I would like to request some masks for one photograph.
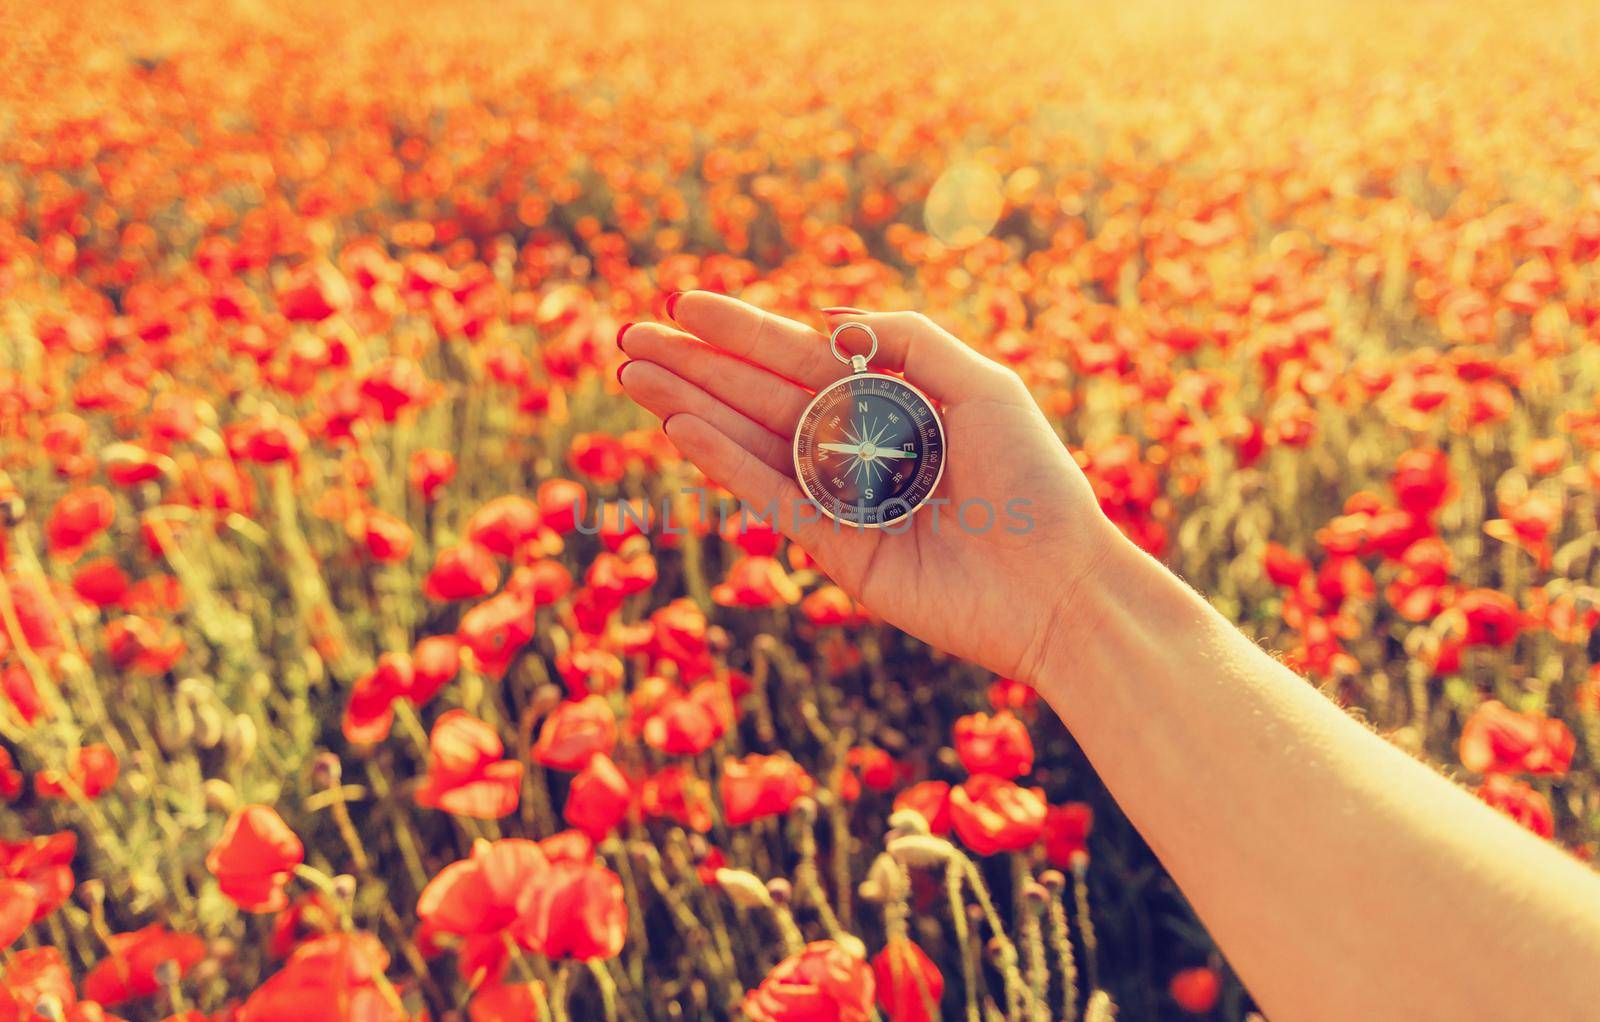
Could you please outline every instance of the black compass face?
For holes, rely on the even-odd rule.
[[[801,418],[793,445],[796,473],[805,492],[827,514],[843,522],[864,526],[885,526],[908,516],[930,496],[942,471],[944,456],[942,427],[929,400],[902,380],[881,374],[857,373],[819,392]]]

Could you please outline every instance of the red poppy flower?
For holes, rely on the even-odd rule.
[[[417,906],[418,917],[439,931],[465,936],[479,936],[499,933],[512,926],[518,919],[518,898],[529,888],[543,883],[549,872],[550,861],[538,843],[532,840],[513,838],[475,843],[469,858],[448,864],[429,882],[420,895]]]
[[[570,771],[582,770],[592,756],[611,753],[616,744],[617,730],[615,715],[603,696],[591,695],[581,699],[564,701],[545,719],[532,752],[533,758],[543,766]]]
[[[460,668],[460,640],[453,635],[430,636],[418,641],[411,654],[413,673],[408,698],[416,705],[425,705],[446,685],[456,677]]]
[[[163,674],[171,670],[187,650],[180,633],[167,621],[130,613],[107,624],[104,635],[105,646],[112,663],[120,669],[155,675]]]
[[[392,701],[410,693],[414,685],[415,673],[411,658],[404,654],[384,653],[379,658],[374,670],[358,679],[352,688],[342,722],[342,731],[346,739],[354,744],[372,744],[383,740],[389,733],[393,719]]]
[[[248,805],[235,812],[228,821],[219,840],[206,857],[207,868],[217,877],[223,893],[246,911],[259,913],[274,912],[284,907],[287,901],[284,889],[294,867],[303,862],[304,850],[300,840],[273,808],[262,805]]]
[[[503,676],[514,658],[533,637],[535,625],[535,605],[519,593],[503,592],[475,606],[463,615],[457,627],[457,634],[463,646],[474,654],[479,669],[488,676],[498,678]]]
[[[489,501],[477,510],[467,522],[466,533],[471,540],[494,553],[508,557],[512,556],[522,544],[536,536],[544,522],[538,506],[526,497],[515,495],[506,495]]]
[[[138,930],[111,936],[107,942],[109,954],[88,971],[82,982],[82,996],[107,1006],[114,1006],[136,998],[149,996],[163,989],[155,976],[157,968],[168,963],[174,964],[180,977],[205,957],[207,947],[201,939],[192,935],[170,932],[157,923]]]
[[[414,536],[409,526],[398,518],[381,510],[369,509],[356,518],[362,528],[359,536],[371,557],[380,562],[389,563],[404,561],[409,555],[414,543]]]
[[[1202,1015],[1210,1012],[1218,1002],[1221,988],[1220,979],[1215,970],[1208,967],[1196,967],[1183,970],[1175,974],[1169,982],[1169,993],[1178,1007],[1189,1014]]]
[[[71,866],[77,847],[77,836],[69,830],[13,842],[0,840],[0,878],[20,881],[32,888],[37,902],[31,922],[41,921],[63,903],[76,885]]]
[[[981,855],[1020,850],[1033,844],[1042,836],[1047,812],[1046,802],[1038,789],[1026,789],[994,775],[979,774],[951,791],[950,809],[953,826],[963,843]]]
[[[1079,858],[1087,856],[1087,839],[1093,827],[1093,810],[1087,803],[1071,802],[1063,805],[1048,807],[1043,834],[1043,843],[1046,855],[1051,864],[1062,869],[1071,868]]]
[[[546,1003],[546,992],[543,982],[532,981],[524,983],[493,985],[479,990],[473,997],[468,1007],[469,1022],[540,1022]]]
[[[97,798],[115,784],[120,769],[117,758],[110,748],[102,743],[79,748],[72,756],[71,765],[65,774],[55,769],[40,770],[35,776],[34,781],[36,794],[41,798],[68,799],[79,796],[90,799]]]
[[[786,814],[798,798],[811,792],[814,785],[812,779],[800,765],[786,755],[766,755],[752,754],[738,760],[729,760],[724,764],[720,785],[725,821],[729,826],[738,826],[757,819]]]
[[[1402,507],[1418,517],[1428,517],[1446,502],[1453,491],[1454,485],[1447,456],[1441,450],[1430,448],[1409,450],[1397,458],[1392,483],[1396,498]]]
[[[809,944],[801,951],[779,962],[755,989],[747,993],[741,1008],[752,1022],[865,1022],[871,1015],[875,992],[873,972],[866,963],[832,940],[819,940]]]
[[[708,832],[712,825],[710,793],[708,784],[687,768],[680,766],[668,766],[647,777],[640,787],[640,803],[642,811],[650,817],[666,819],[700,833]]]
[[[72,491],[58,501],[47,518],[44,527],[48,550],[52,556],[64,560],[74,560],[89,542],[111,524],[115,514],[115,506],[111,493],[103,487],[92,486]]]
[[[620,880],[611,870],[599,865],[561,862],[553,864],[545,878],[525,889],[519,902],[519,936],[524,946],[547,957],[589,960],[613,958],[621,951],[626,937],[627,912]]]
[[[23,775],[16,767],[15,762],[9,750],[0,746],[0,800],[13,801],[21,795],[23,788]]]
[[[1017,777],[1030,771],[1033,765],[1034,753],[1032,741],[1025,725],[1010,711],[1003,711],[992,716],[982,713],[968,715],[958,719],[953,726],[953,739],[956,751],[964,767],[973,774],[991,774],[1006,778]]]
[[[375,936],[361,931],[334,933],[309,941],[296,949],[281,970],[266,980],[239,1008],[235,1022],[278,1022],[287,1018],[302,1022],[347,1022],[356,1018],[368,1022],[409,1022],[409,1015],[394,998],[392,987],[383,976],[389,965],[389,956]]]
[[[901,770],[892,756],[885,750],[874,747],[857,746],[848,750],[845,757],[846,765],[853,770],[865,787],[871,790],[881,792],[890,790],[900,778]]]
[[[477,819],[497,819],[508,815],[517,806],[523,769],[521,761],[503,759],[504,748],[500,738],[489,725],[460,710],[451,710],[439,718],[430,734],[430,761],[428,773],[415,796],[419,805]]]
[[[276,296],[279,311],[289,320],[297,322],[319,322],[350,306],[351,296],[349,286],[331,262],[304,263],[292,273]]]
[[[945,781],[928,780],[911,785],[898,794],[892,807],[896,811],[907,809],[920,813],[926,821],[932,834],[942,837],[949,833],[952,825],[949,806],[951,786]]]
[[[384,422],[394,422],[404,409],[424,403],[434,391],[434,385],[415,361],[404,358],[386,358],[374,364],[360,383],[360,390],[363,396],[377,406]]]
[[[567,822],[598,840],[610,833],[625,817],[631,803],[632,791],[627,779],[608,755],[595,754],[573,779],[569,788],[563,815]]]
[[[1310,563],[1304,558],[1275,543],[1268,543],[1264,554],[1264,565],[1267,576],[1275,585],[1285,588],[1297,588],[1310,572]]]
[[[842,589],[833,585],[826,585],[805,596],[800,605],[801,612],[812,625],[819,627],[832,627],[853,625],[861,622],[865,616],[862,610]]]
[[[1522,826],[1543,838],[1550,839],[1554,834],[1554,817],[1548,798],[1526,783],[1503,774],[1490,774],[1476,791],[1477,796],[1484,802],[1509,816]]]
[[[128,590],[131,581],[112,558],[104,557],[83,563],[73,575],[72,586],[75,592],[85,600],[98,607],[108,607],[120,604]]]
[[[1479,706],[1463,727],[1459,742],[1459,752],[1462,763],[1468,770],[1483,773],[1526,773],[1559,776],[1567,772],[1575,747],[1575,737],[1565,722],[1536,713],[1518,713],[1492,699]]]
[[[78,1002],[77,993],[61,951],[52,946],[20,950],[11,955],[0,975],[0,1018],[8,1022],[43,1022],[48,1017],[36,1012],[36,1005],[49,1000],[55,1001],[71,1019]]]
[[[943,993],[945,981],[938,967],[914,941],[904,938],[890,940],[872,960],[872,970],[875,980],[877,1001],[892,1022],[930,1022],[939,1017],[939,1003]]]
[[[408,464],[408,476],[411,484],[425,502],[431,503],[438,499],[439,491],[454,479],[457,471],[457,465],[454,455],[447,451],[433,448],[426,448],[413,453]]]
[[[11,879],[0,879],[0,949],[6,948],[16,941],[33,922],[39,903],[38,895],[32,886],[24,881]]]
[[[645,742],[653,748],[669,755],[698,755],[709,749],[724,732],[724,727],[715,713],[702,702],[675,694],[662,701],[646,719],[642,731]]]
[[[424,580],[423,591],[431,600],[446,601],[474,598],[492,593],[500,583],[500,568],[492,553],[484,547],[471,542],[439,550],[431,570]]]
[[[587,501],[587,490],[577,481],[560,478],[551,478],[541,483],[536,492],[535,497],[543,525],[556,533],[563,534],[570,532],[584,519]]]
[[[1522,628],[1522,616],[1513,598],[1498,590],[1486,589],[1472,589],[1461,594],[1451,610],[1461,615],[1465,623],[1465,634],[1462,640],[1468,645],[1479,645],[1505,647],[1514,643]]]
[[[712,599],[721,606],[748,608],[781,607],[792,605],[800,601],[801,591],[774,557],[742,557],[728,568],[725,580],[712,588]]]
[[[573,468],[601,484],[613,484],[621,480],[627,467],[627,454],[619,440],[609,435],[597,433],[584,433],[573,437],[567,457]]]

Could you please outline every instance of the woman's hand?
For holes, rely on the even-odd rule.
[[[816,391],[848,374],[849,368],[832,356],[825,334],[723,295],[694,290],[680,295],[669,309],[680,329],[649,323],[627,327],[617,341],[631,360],[618,375],[625,392],[659,417],[674,445],[708,477],[757,510],[778,506],[777,526],[807,551],[836,583],[893,626],[1005,676],[1034,681],[1068,620],[1075,587],[1118,536],[1101,513],[1087,481],[1014,372],[985,358],[926,318],[911,312],[861,314],[833,309],[828,328],[847,322],[869,325],[880,340],[872,369],[899,373],[939,404],[946,437],[946,467],[939,488],[904,530],[862,529],[818,518],[795,481],[790,444],[802,412]],[[850,330],[839,341],[855,350],[865,336]]]

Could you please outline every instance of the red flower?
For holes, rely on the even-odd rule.
[[[409,556],[414,542],[414,536],[409,526],[395,516],[376,509],[369,509],[357,517],[361,527],[360,537],[372,557],[380,562],[391,563],[403,561]]]
[[[1311,564],[1304,558],[1275,543],[1268,543],[1265,551],[1264,562],[1265,571],[1268,577],[1275,585],[1285,588],[1297,588],[1309,573]]]
[[[858,623],[863,620],[864,615],[852,599],[838,586],[826,585],[805,596],[801,603],[801,612],[810,623],[818,627],[844,626]]]
[[[865,1022],[871,1015],[875,991],[874,975],[867,964],[830,939],[811,942],[801,951],[779,962],[756,989],[748,992],[741,1008],[752,1022]]]
[[[461,617],[456,633],[462,644],[474,654],[479,668],[486,674],[495,678],[502,677],[517,654],[534,637],[534,604],[518,593],[504,592],[477,605]]]
[[[950,802],[951,818],[956,832],[962,841],[980,855],[989,855],[1005,851],[1015,851],[1031,846],[1043,833],[1047,810],[1045,801],[1039,789],[1025,789],[994,775],[979,774],[952,790]]]
[[[525,839],[513,838],[475,843],[469,858],[446,865],[427,885],[419,896],[416,913],[423,922],[441,932],[472,937],[498,934],[510,928],[519,918],[518,899],[525,891],[545,881],[550,868],[549,860],[539,843]]]
[[[415,672],[410,657],[404,654],[384,653],[379,658],[374,670],[358,679],[352,688],[342,723],[342,731],[346,739],[354,744],[370,744],[381,741],[388,735],[393,721],[392,701],[409,693],[414,685]]]
[[[216,876],[223,893],[246,911],[259,913],[274,912],[284,907],[288,900],[283,889],[294,867],[304,860],[303,844],[273,808],[262,805],[247,805],[230,817],[217,844],[212,848],[206,859],[207,868]]]
[[[587,960],[614,958],[624,946],[627,924],[627,912],[620,880],[610,869],[597,865],[558,861],[543,880],[524,889],[519,904],[520,921],[519,935],[524,947],[548,957]]]
[[[451,710],[439,718],[430,735],[430,769],[415,797],[419,805],[440,809],[458,815],[481,819],[498,819],[512,812],[517,805],[523,769],[522,762],[502,759],[504,749],[500,738],[489,725],[460,710]]]
[[[16,767],[10,751],[0,746],[0,800],[13,801],[21,795],[23,788],[23,775]]]
[[[386,358],[373,365],[360,384],[361,394],[379,407],[384,422],[394,422],[404,408],[425,402],[433,390],[431,382],[416,361],[404,358]]]
[[[617,731],[615,715],[603,696],[591,695],[579,700],[568,700],[556,708],[544,722],[532,751],[533,758],[542,765],[568,771],[581,770],[593,755],[609,755],[616,743]]]
[[[570,479],[552,478],[541,483],[536,492],[535,497],[543,525],[557,533],[564,534],[572,531],[585,515],[588,491],[579,483]]]
[[[1481,645],[1505,647],[1514,643],[1522,627],[1522,618],[1517,605],[1512,598],[1499,590],[1487,589],[1474,589],[1461,594],[1452,610],[1462,615],[1465,622],[1464,642],[1468,645]]]
[[[811,792],[813,785],[812,779],[799,764],[783,754],[769,756],[753,754],[738,760],[730,760],[725,763],[720,783],[720,790],[726,823],[731,826],[738,826],[761,818],[781,815],[787,812],[798,798]]]
[[[625,818],[631,802],[632,791],[627,779],[608,755],[598,754],[591,757],[584,767],[574,778],[569,789],[563,816],[572,825],[598,841],[609,833]]]
[[[691,771],[681,766],[668,766],[645,778],[640,790],[641,809],[647,816],[669,820],[701,833],[709,832],[712,825],[709,785]]]
[[[39,771],[34,777],[35,791],[40,798],[70,799],[78,795],[90,799],[97,798],[114,784],[119,774],[119,766],[116,756],[109,747],[103,744],[93,744],[79,749],[73,754],[71,766],[66,773],[52,769]]]
[[[528,498],[516,495],[507,495],[488,501],[467,521],[466,532],[470,539],[494,553],[510,558],[521,545],[536,536],[543,524],[539,508]]]
[[[85,563],[73,574],[72,585],[74,591],[85,600],[98,607],[108,607],[121,604],[131,582],[112,557],[102,557]]]
[[[951,830],[950,801],[951,786],[947,782],[931,780],[917,783],[906,788],[894,799],[893,808],[896,812],[907,808],[922,815],[928,824],[931,833],[941,837],[947,835]]]
[[[1178,1006],[1187,1013],[1199,1015],[1209,1013],[1215,1006],[1220,996],[1220,979],[1215,970],[1207,967],[1196,967],[1183,970],[1175,974],[1169,982],[1169,993]]]
[[[351,293],[348,285],[331,262],[304,263],[293,272],[277,295],[278,308],[285,318],[297,322],[319,322],[351,306]]]
[[[192,935],[169,932],[158,923],[135,931],[113,935],[107,941],[109,954],[86,973],[82,983],[82,996],[107,1006],[113,1006],[129,1000],[154,994],[163,988],[154,976],[159,965],[174,963],[180,977],[205,957],[206,947],[201,939]]]
[[[0,949],[9,948],[33,922],[35,914],[39,906],[39,898],[33,887],[24,881],[9,879],[0,879]]]
[[[885,750],[873,747],[857,746],[848,750],[845,757],[846,765],[854,770],[863,785],[870,790],[881,792],[891,789],[900,777],[901,772],[893,757]]]
[[[115,508],[111,493],[103,487],[93,486],[72,491],[58,501],[46,520],[44,528],[48,549],[51,555],[63,560],[74,560],[92,539],[107,528],[114,518]]]
[[[698,755],[709,749],[726,730],[714,711],[703,703],[683,695],[676,694],[669,697],[647,717],[643,727],[643,738],[648,745],[669,755]]]
[[[460,667],[460,640],[452,635],[431,636],[420,640],[413,649],[411,656],[413,675],[408,698],[416,705],[424,705],[429,701],[458,674]]]
[[[1567,772],[1575,747],[1575,736],[1563,721],[1532,713],[1522,714],[1511,710],[1498,701],[1491,700],[1481,705],[1464,725],[1459,742],[1459,752],[1463,767],[1479,773],[1526,773],[1558,776]]]
[[[492,593],[500,583],[500,569],[491,552],[485,547],[470,542],[457,546],[444,548],[438,552],[433,566],[424,582],[423,591],[431,600],[445,601],[474,598]]]
[[[712,588],[712,599],[721,606],[749,608],[782,607],[798,603],[801,597],[800,590],[774,557],[741,557],[728,568],[725,580]]]
[[[1490,774],[1476,791],[1477,796],[1484,802],[1509,816],[1519,824],[1543,838],[1550,839],[1554,834],[1554,816],[1548,799],[1528,784],[1503,774]]]
[[[537,980],[525,983],[494,985],[482,989],[472,997],[468,1010],[470,1022],[539,1022],[546,1000],[545,985]]]
[[[1076,859],[1087,856],[1087,839],[1093,827],[1093,810],[1087,803],[1073,802],[1048,808],[1044,827],[1043,842],[1046,855],[1051,864],[1062,869],[1072,868]]]
[[[0,976],[0,1020],[7,1022],[42,1022],[48,1017],[36,1012],[36,1006],[47,1000],[55,1000],[67,1014],[69,1022],[77,1022],[75,1009],[78,1002],[77,994],[61,951],[52,946],[21,950],[11,955]]]
[[[945,985],[942,974],[936,965],[914,941],[904,938],[890,940],[872,961],[878,1003],[887,1014],[890,1022],[929,1022],[938,1017],[938,1007]]]
[[[71,865],[77,846],[77,836],[69,830],[13,842],[0,840],[0,878],[22,882],[31,888],[35,897],[35,906],[30,923],[41,921],[63,903],[75,886]]]
[[[612,484],[621,480],[627,467],[627,453],[618,439],[609,435],[596,433],[577,434],[572,440],[568,456],[570,462],[575,469],[602,484]]]
[[[389,964],[389,956],[376,937],[366,932],[332,933],[298,946],[281,970],[258,987],[238,1010],[235,1022],[281,1022],[288,1019],[303,1022],[409,1022],[409,1016],[393,997],[392,987],[382,978]]]
[[[414,452],[409,460],[408,474],[411,484],[427,503],[431,503],[438,498],[438,491],[455,479],[457,464],[454,456],[448,451],[432,448],[427,448]]]
[[[1392,484],[1397,500],[1404,509],[1419,517],[1428,517],[1448,500],[1453,491],[1453,482],[1447,457],[1442,451],[1431,448],[1409,450],[1397,458]]]
[[[1026,726],[1010,711],[1003,711],[992,716],[982,713],[960,717],[953,726],[953,739],[956,751],[964,767],[972,774],[991,774],[1006,778],[1016,777],[1031,771],[1035,752]]]
[[[186,650],[185,643],[176,629],[167,621],[129,614],[110,622],[105,629],[105,645],[112,663],[120,669],[155,675],[163,674],[172,669]]]

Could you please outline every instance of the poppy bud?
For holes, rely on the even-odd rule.
[[[208,704],[197,707],[195,715],[194,745],[199,748],[208,750],[213,748],[222,740],[224,727],[220,712],[213,706]]]
[[[918,867],[934,867],[944,865],[956,852],[948,841],[930,836],[912,834],[891,839],[887,844],[887,850],[890,855],[909,866]]]
[[[927,819],[921,813],[911,809],[900,809],[892,812],[888,820],[890,831],[902,835],[927,835],[931,833]]]
[[[330,789],[339,785],[342,775],[342,762],[336,754],[329,752],[324,752],[315,758],[312,765],[311,775],[314,785],[320,790]]]
[[[65,1017],[59,998],[53,994],[46,994],[35,1003],[34,1008],[36,1014],[52,1022],[64,1022]]]
[[[82,880],[78,885],[74,893],[85,907],[92,910],[104,904],[105,897],[105,886],[104,881],[96,878]]]
[[[768,886],[763,884],[758,877],[748,871],[726,868],[716,870],[716,879],[719,886],[726,891],[734,903],[745,908],[770,908],[774,901]]]
[[[22,497],[16,494],[9,494],[0,498],[0,527],[13,528],[21,524],[26,518],[26,504]]]
[[[259,734],[253,719],[249,716],[241,713],[234,716],[225,738],[229,762],[234,765],[245,765],[253,758],[258,744]]]
[[[1058,893],[1065,888],[1067,878],[1058,870],[1050,869],[1040,873],[1039,882],[1051,893]]]
[[[349,874],[339,874],[332,878],[332,890],[336,898],[347,903],[353,901],[357,890],[357,882],[355,877]]]
[[[206,797],[206,803],[209,809],[224,812],[231,812],[238,806],[238,797],[234,788],[227,782],[219,778],[209,778],[202,784],[202,789]]]

